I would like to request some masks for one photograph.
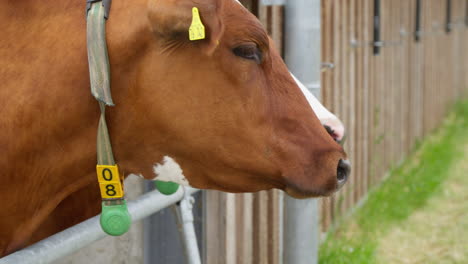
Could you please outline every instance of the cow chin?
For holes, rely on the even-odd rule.
[[[327,173],[322,170],[315,168],[316,169],[309,168],[308,170],[302,171],[292,171],[288,173],[284,173],[282,178],[285,180],[285,185],[284,190],[289,196],[300,199],[320,197],[329,196],[333,194],[340,189],[340,185],[336,175]]]
[[[306,188],[298,184],[288,183],[284,190],[288,195],[294,198],[299,199],[315,198],[320,197],[329,196],[335,193],[339,188],[336,180],[330,180],[324,184],[325,185],[310,188]]]

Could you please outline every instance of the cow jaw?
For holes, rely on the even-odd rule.
[[[157,180],[167,182],[173,182],[182,185],[187,186],[191,186],[183,173],[183,171],[179,164],[172,158],[168,156],[164,156],[162,163],[158,163],[153,166],[153,170],[156,176],[153,180]]]

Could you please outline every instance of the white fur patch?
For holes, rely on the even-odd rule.
[[[306,98],[312,108],[317,116],[320,120],[337,118],[336,117],[335,115],[334,115],[323,106],[317,98],[308,90],[304,84],[298,80],[295,76],[291,74],[294,79]]]
[[[291,74],[294,79],[306,98],[315,113],[322,124],[330,127],[334,131],[337,136],[337,139],[340,140],[343,138],[345,132],[344,127],[342,123],[336,116],[326,109],[314,95],[307,89],[305,85],[300,82],[295,76]]]
[[[153,170],[156,175],[157,176],[153,179],[156,180],[163,181],[168,182],[168,181],[180,184],[186,186],[190,186],[188,181],[184,175],[183,172],[182,168],[180,166],[175,160],[168,156],[165,156],[163,159],[162,164],[156,164],[154,165]]]

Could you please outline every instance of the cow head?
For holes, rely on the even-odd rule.
[[[113,74],[116,82],[126,79],[126,87],[113,88],[117,107],[110,113],[112,133],[121,167],[128,172],[141,173],[146,178],[177,181],[199,188],[214,189],[231,192],[251,192],[274,188],[282,189],[294,197],[310,197],[330,194],[337,190],[346,180],[349,169],[343,149],[328,134],[319,121],[258,20],[245,9],[234,1],[208,0],[148,0],[146,21],[138,32],[138,43],[134,39],[131,46],[140,48],[125,60],[124,56],[117,58],[124,49],[132,49],[127,45],[110,43],[110,52]],[[188,40],[188,31],[192,18],[192,9],[198,6],[207,35],[205,40],[192,41]]]

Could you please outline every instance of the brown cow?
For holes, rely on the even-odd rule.
[[[329,136],[316,117],[257,19],[233,0],[141,0],[125,1],[115,0],[107,26],[107,36],[112,74],[113,96],[117,106],[108,111],[108,122],[116,156],[122,172],[140,174],[149,179],[154,179],[153,165],[161,163],[164,157],[170,157],[183,172],[184,177],[191,186],[233,192],[250,192],[274,188],[282,189],[294,197],[308,197],[332,194],[345,181],[348,168],[341,160],[346,158],[342,148]],[[0,3],[0,22],[2,26],[0,45],[0,78],[2,85],[0,92],[0,133],[1,167],[0,186],[2,209],[0,217],[0,255],[7,254],[97,214],[100,208],[100,200],[95,173],[96,155],[96,134],[99,111],[96,100],[90,95],[86,49],[85,1],[25,0],[19,1],[7,0]],[[207,40],[188,42],[187,32],[191,19],[192,6],[197,6],[207,29]]]

